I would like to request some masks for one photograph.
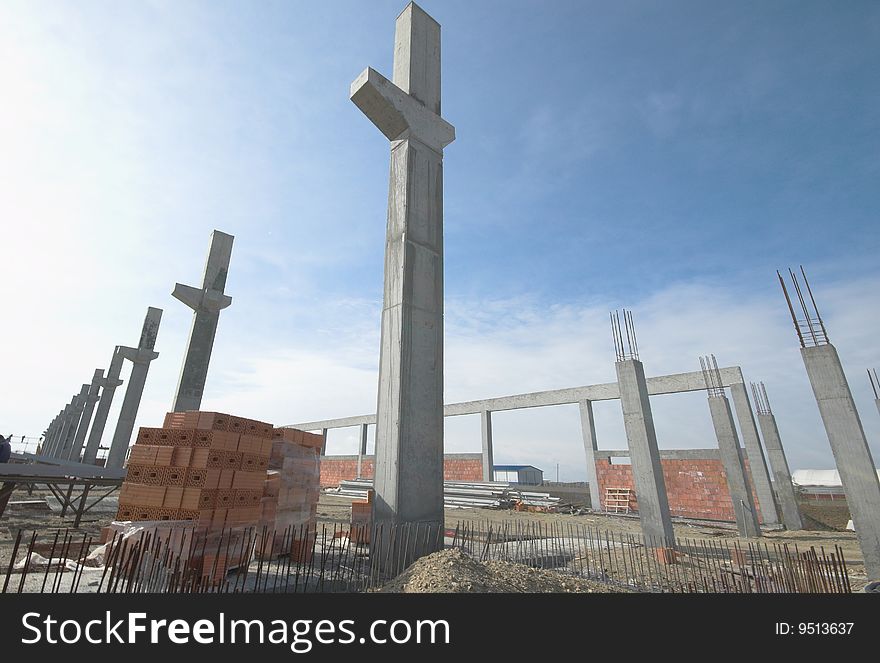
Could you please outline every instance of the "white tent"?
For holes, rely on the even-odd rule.
[[[838,470],[820,470],[808,469],[806,470],[796,470],[792,475],[792,482],[797,485],[802,486],[811,486],[838,487],[842,486]],[[880,478],[880,470],[877,470],[878,478]]]

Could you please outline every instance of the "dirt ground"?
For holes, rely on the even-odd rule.
[[[801,505],[810,530],[794,531],[764,531],[763,543],[797,545],[801,551],[813,547],[830,552],[837,546],[842,549],[854,588],[865,583],[864,568],[860,550],[854,532],[835,530],[844,526],[849,517],[845,502],[805,502]],[[507,510],[471,509],[446,509],[446,528],[452,530],[462,523],[468,523],[479,531],[498,530],[503,524],[524,526],[531,524],[546,526],[553,524],[557,527],[589,527],[620,534],[640,535],[641,531],[637,517],[588,512],[581,515],[519,512]],[[39,534],[37,552],[50,547],[56,533],[72,527],[72,517],[61,518],[57,509],[53,511],[41,505],[16,505],[15,502],[32,500],[38,502],[51,494],[46,491],[36,490],[30,497],[26,491],[16,491],[0,522],[0,568],[8,565],[17,530],[37,530]],[[738,539],[736,531],[731,524],[681,521],[674,524],[677,539],[695,541],[726,541],[732,543]],[[350,519],[350,500],[330,494],[321,494],[318,510],[319,523],[348,525]],[[77,534],[77,546],[83,533],[93,536],[96,545],[101,528],[113,519],[116,509],[115,499],[109,497],[106,502],[84,516]]]

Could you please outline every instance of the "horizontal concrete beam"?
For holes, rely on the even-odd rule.
[[[571,404],[583,401],[599,401],[620,399],[617,382],[594,385],[529,393],[444,405],[444,416],[455,416],[478,414],[484,411],[492,412]],[[691,372],[646,378],[649,396],[706,390],[706,385],[702,371]],[[376,423],[376,416],[373,414],[295,424],[285,426],[307,431],[341,428]],[[723,387],[743,382],[741,367],[725,367],[720,370]]]
[[[448,453],[444,455],[444,459],[459,460],[473,460],[482,458],[482,453]],[[359,455],[341,454],[339,455],[326,455],[322,456],[323,459],[334,460],[351,460],[356,461]],[[376,456],[373,454],[365,454],[360,458],[365,459],[372,459]]]
[[[696,460],[719,459],[719,449],[689,449],[667,450],[660,449],[660,456],[662,460]],[[594,452],[595,457],[604,459],[611,458],[623,458],[631,456],[629,450],[599,450]]]
[[[44,481],[61,480],[67,478],[76,478],[77,480],[122,481],[125,477],[127,470],[120,468],[113,468],[109,469],[95,466],[88,468],[74,468],[67,466],[63,466],[12,464],[0,464],[0,481]]]

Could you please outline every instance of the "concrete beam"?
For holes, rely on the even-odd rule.
[[[750,401],[745,384],[737,383],[730,387],[736,415],[749,461],[749,470],[755,489],[763,518],[763,522],[767,525],[775,525],[779,523],[778,511],[768,471]]]
[[[200,409],[221,309],[231,306],[232,298],[224,294],[234,237],[215,229],[211,235],[211,241],[201,289],[177,283],[172,295],[195,311],[173,406],[173,411],[182,412]]]
[[[880,579],[880,484],[861,421],[836,349],[831,343],[812,347],[802,347],[801,353],[834,456],[863,556],[867,575],[870,580]]]
[[[124,358],[121,352],[120,346],[116,346],[106,376],[103,380],[101,386],[100,398],[97,406],[94,419],[83,456],[82,463],[95,464],[116,388],[123,383],[119,378]]]
[[[716,460],[720,459],[720,454],[717,448],[711,449],[688,449],[666,450],[662,449],[659,451],[661,460]],[[599,450],[595,452],[596,459],[621,458],[629,458],[631,453],[627,450]]]
[[[487,410],[493,412],[571,404],[587,401],[619,400],[619,391],[617,383],[602,384],[528,393],[444,405],[444,416],[460,416],[480,413]],[[646,378],[648,396],[699,391],[704,391],[707,386],[701,371]],[[324,428],[339,428],[376,423],[376,416],[371,414],[340,418],[314,421],[286,425],[301,430],[312,431]],[[729,387],[737,383],[742,383],[743,379],[740,367],[727,367],[719,369],[722,380],[722,386]]]
[[[119,346],[119,351],[123,358],[128,359],[133,364],[122,406],[105,466],[109,468],[117,468],[122,467],[132,434],[149,367],[150,362],[160,355],[152,349],[155,345],[162,314],[162,309],[149,307],[142,330],[141,338],[137,348]]]
[[[727,479],[728,488],[740,536],[745,537],[760,537],[761,533],[750,485],[748,481],[738,437],[729,404],[726,396],[709,396],[708,401],[719,447],[720,456]]]
[[[631,461],[634,486],[639,507],[639,516],[647,547],[670,548],[676,546],[656,435],[642,363],[634,358],[615,363],[620,393],[620,398]]]

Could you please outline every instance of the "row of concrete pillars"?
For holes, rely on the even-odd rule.
[[[115,346],[108,370],[96,369],[90,384],[83,384],[81,389],[52,421],[43,434],[43,442],[38,453],[42,456],[71,464],[95,465],[116,388],[122,384],[120,377],[124,360],[131,361],[132,367],[119,416],[104,466],[108,468],[122,468],[131,439],[150,364],[159,355],[154,349],[162,314],[162,309],[149,307],[137,347]],[[224,292],[234,237],[216,230],[212,234],[201,289],[176,283],[172,295],[194,310],[193,321],[172,410],[177,412],[200,409],[220,311],[230,305],[232,300]]]
[[[44,433],[44,440],[39,453],[44,457],[74,463],[95,464],[116,388],[122,384],[120,376],[124,360],[132,361],[132,368],[118,420],[104,465],[109,468],[118,468],[122,467],[133,430],[149,368],[149,363],[159,355],[154,349],[162,314],[162,309],[149,307],[143,325],[140,341],[137,347],[116,346],[105,376],[103,369],[96,369],[90,384],[83,384],[81,390],[54,419]]]

